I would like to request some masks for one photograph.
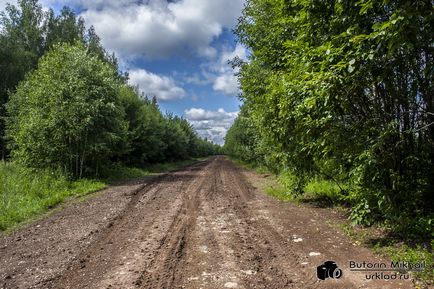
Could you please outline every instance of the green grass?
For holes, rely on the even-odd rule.
[[[332,207],[337,206],[343,204],[344,198],[342,193],[342,189],[346,190],[346,186],[342,185],[338,186],[335,182],[318,178],[314,178],[308,182],[305,188],[305,194],[301,197],[303,197],[304,201],[315,202],[323,206],[328,206]]]
[[[145,176],[152,175],[152,172],[145,168],[129,167],[122,165],[113,165],[113,166],[106,168],[102,171],[103,179],[105,183],[112,183],[134,179],[140,178]]]
[[[104,182],[109,184],[114,183],[121,181],[125,181],[139,178],[156,174],[157,173],[165,172],[175,170],[195,163],[199,161],[207,159],[206,157],[202,158],[193,158],[191,159],[172,162],[150,164],[140,168],[138,167],[129,167],[122,165],[114,165],[110,167],[106,168],[102,172]]]
[[[340,225],[340,229],[352,239],[356,244],[363,244],[372,249],[375,253],[393,261],[404,261],[416,263],[425,262],[426,268],[421,272],[415,272],[412,274],[416,284],[421,288],[425,288],[434,285],[434,240],[426,241],[406,239],[391,235],[388,229],[374,226],[370,227],[355,226],[348,221]],[[304,203],[313,203],[322,207],[337,207],[342,208],[347,205],[346,200],[346,196],[342,194],[342,190],[349,190],[348,186],[340,185],[341,188],[333,181],[316,178],[310,179],[304,189],[304,194],[295,197],[291,189],[295,183],[295,177],[289,171],[275,176],[275,181],[265,187],[265,192],[270,195],[282,201],[289,201],[297,204]],[[271,173],[263,168],[258,169],[251,164],[246,164],[237,160],[231,159],[237,164],[249,169],[262,173]]]
[[[262,174],[267,173],[269,173],[269,170],[264,166],[260,164],[251,163],[245,162],[232,156],[226,155],[226,157],[232,161],[234,163],[240,166],[248,169],[253,170],[258,173]]]
[[[0,162],[0,231],[12,228],[18,224],[52,208],[63,201],[66,197],[79,196],[104,188],[106,185],[100,181],[84,179],[76,181],[70,181],[60,174],[43,171],[35,171],[23,168],[13,163]]]
[[[0,232],[13,229],[19,224],[32,219],[48,211],[64,201],[68,198],[76,198],[102,189],[113,183],[126,180],[135,179],[161,172],[174,170],[194,163],[205,158],[200,159],[193,159],[168,163],[150,165],[145,168],[134,168],[118,165],[108,168],[103,172],[106,177],[100,180],[90,179],[82,179],[74,181],[68,180],[63,174],[40,170],[32,170],[24,168],[14,163],[8,162],[0,162]]]
[[[342,205],[344,197],[341,192],[342,190],[335,182],[318,178],[314,178],[308,181],[304,189],[304,193],[296,196],[292,192],[292,188],[294,187],[296,180],[295,176],[290,172],[279,173],[276,179],[278,184],[269,186],[265,189],[266,193],[281,200],[299,203],[313,203],[323,207],[332,207]],[[340,186],[344,189],[346,187]]]
[[[415,263],[425,262],[425,267],[423,271],[417,272],[412,273],[417,283],[423,286],[427,286],[434,285],[434,259],[432,249],[434,246],[434,239],[431,243],[430,248],[425,246],[417,245],[415,247],[411,247],[405,244],[400,244],[392,243],[388,245],[380,245],[374,246],[374,251],[378,254],[386,256],[391,256],[391,258],[394,262],[401,261],[405,261]]]
[[[292,194],[286,190],[283,186],[279,185],[274,185],[276,186],[268,186],[265,188],[265,192],[269,195],[283,201],[290,201],[294,202],[296,201]]]
[[[434,245],[434,240],[428,241],[413,241],[395,236],[390,236],[385,228],[379,227],[371,227],[355,226],[348,223],[339,225],[340,229],[353,240],[356,244],[363,244],[371,249],[377,254],[388,260],[396,262],[399,261],[404,261],[414,263],[424,262],[425,266],[424,270],[419,272],[412,272],[412,275],[416,284],[421,288],[425,288],[434,285],[434,257],[433,253]]]

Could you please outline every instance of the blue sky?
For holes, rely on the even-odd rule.
[[[107,51],[115,52],[120,61],[121,70],[130,72],[130,84],[138,85],[140,90],[149,95],[155,95],[163,112],[167,111],[184,117],[191,122],[199,134],[222,145],[224,136],[238,113],[240,102],[237,97],[239,92],[238,83],[233,70],[227,62],[235,57],[246,59],[247,55],[246,49],[237,43],[232,31],[243,8],[243,0],[178,0],[174,1],[160,0],[96,0],[92,1],[78,0],[39,0],[46,9],[50,7],[57,11],[65,5],[74,9],[86,22],[87,27],[93,25]],[[16,1],[0,0],[0,9],[3,10],[5,3]]]

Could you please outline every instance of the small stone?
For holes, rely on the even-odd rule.
[[[238,286],[238,284],[234,282],[228,282],[224,284],[224,287],[227,288],[237,288]]]

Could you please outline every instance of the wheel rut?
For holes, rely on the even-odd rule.
[[[261,182],[261,176],[238,167],[224,157],[220,156],[137,184],[114,187],[82,203],[74,204],[64,210],[0,239],[0,288],[147,288],[151,289],[168,288],[265,288],[395,288],[412,288],[409,281],[386,282],[382,280],[368,281],[363,274],[348,271],[348,260],[382,261],[368,250],[354,244],[335,227],[331,227],[325,220],[336,221],[336,217],[328,211],[281,202],[270,197],[252,185],[254,179]],[[345,273],[341,279],[320,281],[316,275],[316,267],[328,260],[335,260]]]

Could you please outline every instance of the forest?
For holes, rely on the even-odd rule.
[[[226,153],[245,162],[265,167],[278,175],[291,197],[302,197],[313,183],[326,184],[335,188],[327,197],[329,202],[335,202],[350,208],[349,218],[353,223],[367,225],[380,224],[390,229],[394,236],[409,236],[413,239],[432,241],[434,236],[434,46],[433,1],[370,0],[346,1],[296,0],[291,1],[248,0],[235,32],[242,44],[250,49],[249,61],[234,60],[232,65],[240,67],[239,78],[242,92],[239,96],[243,102],[240,114],[226,136],[224,148]]]
[[[215,154],[219,151],[220,147],[199,136],[187,120],[169,113],[163,114],[160,110],[155,95],[146,95],[128,83],[128,73],[120,71],[116,56],[107,52],[103,47],[93,27],[86,29],[84,21],[66,6],[58,14],[51,10],[45,11],[37,0],[20,0],[17,5],[7,5],[0,15],[0,152],[1,156],[0,169],[0,231],[26,218],[34,211],[50,207],[59,202],[68,192],[93,190],[102,186],[85,180],[110,178],[114,175],[140,175],[139,171],[157,163],[175,162]]]
[[[86,30],[84,21],[76,16],[74,12],[65,6],[57,17],[52,10],[44,12],[36,0],[24,0],[19,2],[19,6],[8,5],[6,9],[1,15],[0,53],[1,81],[0,93],[1,109],[1,151],[2,159],[11,159],[28,167],[60,170],[75,178],[98,175],[101,167],[115,163],[138,166],[148,163],[171,161],[212,154],[216,151],[217,146],[200,138],[186,120],[169,114],[165,115],[160,111],[155,96],[142,95],[137,88],[128,85],[128,73],[119,72],[116,56],[106,52],[93,28]]]

